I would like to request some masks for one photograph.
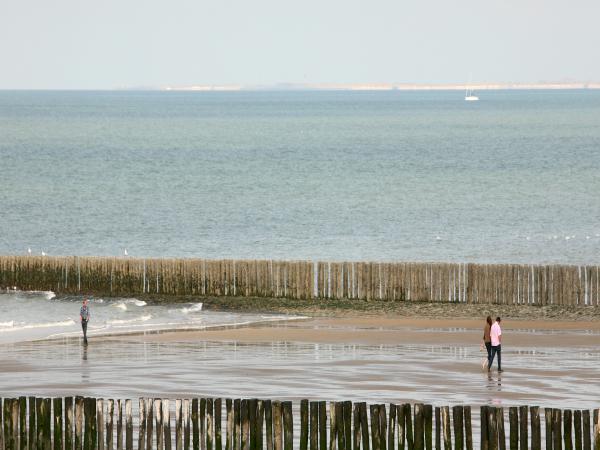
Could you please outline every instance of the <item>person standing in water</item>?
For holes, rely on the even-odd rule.
[[[497,353],[498,356],[498,372],[502,372],[501,363],[501,338],[502,334],[500,325],[501,319],[500,317],[497,317],[490,330],[491,344],[491,354],[488,365],[488,371],[490,371],[494,358]]]
[[[90,313],[88,305],[88,299],[84,297],[82,306],[80,310],[80,318],[83,332],[84,340],[84,344],[87,344],[87,325],[90,318]]]
[[[493,322],[492,323],[492,318],[491,316],[487,316],[486,321],[486,325],[484,326],[483,339],[483,343],[485,346],[487,353],[487,360],[489,364],[489,362],[491,358],[491,329]]]

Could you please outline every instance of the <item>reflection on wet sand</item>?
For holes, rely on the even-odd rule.
[[[482,371],[479,345],[430,345],[406,344],[386,345],[274,342],[260,343],[229,341],[148,342],[143,340],[97,339],[84,348],[78,339],[65,339],[60,341],[13,344],[0,349],[0,359],[16,361],[0,378],[0,390],[6,395],[32,394],[57,395],[87,394],[108,397],[167,396],[172,397],[198,395],[229,397],[347,399],[373,402],[404,401],[444,404],[468,403],[473,405],[491,403],[507,405],[524,403],[581,408],[597,406],[591,403],[600,395],[600,375],[597,369],[600,353],[597,347],[548,347],[541,351],[529,348],[503,348],[504,373]]]

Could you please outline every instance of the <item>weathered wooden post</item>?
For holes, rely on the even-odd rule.
[[[504,422],[504,410],[501,406],[496,409],[496,418],[498,433],[498,446],[499,450],[506,450],[506,440]]]
[[[498,441],[496,411],[496,407],[488,407],[487,412],[488,410],[488,421],[487,425],[488,431],[488,440],[489,450],[498,450]]]
[[[198,422],[199,418],[198,415],[199,403],[197,398],[193,398],[191,404],[191,411],[192,433],[192,450],[200,450],[200,445],[199,426]]]
[[[164,450],[163,437],[163,422],[162,403],[162,399],[155,399],[154,402],[155,424],[156,426],[156,450]],[[121,437],[121,432],[117,434]]]
[[[249,412],[249,407],[247,399],[242,399],[241,404],[241,415],[240,419],[241,423],[241,450],[250,450],[250,435]]]
[[[414,450],[414,437],[412,419],[412,414],[410,402],[403,405],[404,411],[405,426],[406,446],[406,450]]]
[[[575,450],[583,450],[582,441],[582,431],[581,410],[575,410],[573,413],[574,430]]]
[[[65,422],[65,433],[64,437],[65,443],[65,450],[73,450],[74,444],[73,426],[74,422],[73,397],[65,397],[64,424]],[[106,450],[112,450],[111,448]]]
[[[214,402],[212,398],[207,398],[206,401],[206,450],[213,450],[214,440]]]
[[[573,446],[572,439],[572,410],[564,410],[564,419],[563,423],[564,427],[563,431],[564,445],[564,450],[572,450]]]
[[[531,406],[530,409],[531,435],[531,450],[541,450],[541,427],[540,420],[539,407],[535,406]]]
[[[83,434],[84,412],[84,401],[83,397],[77,396],[75,399],[75,450],[82,450],[84,438]]]
[[[20,450],[28,450],[27,433],[27,397],[21,396],[18,401],[19,401],[19,446]]]
[[[145,438],[146,445],[146,450],[153,450],[154,434],[153,435],[154,429],[153,430],[154,416],[154,398],[146,398],[146,440]]]
[[[54,444],[53,446],[54,450],[63,450],[63,421],[62,402],[62,398],[57,397],[53,399],[54,433]]]
[[[379,415],[378,405],[374,404],[370,406],[371,431],[371,435],[372,449],[375,450],[381,450],[380,436]]]
[[[175,410],[175,428],[176,432],[175,445],[176,450],[182,450],[183,444],[183,413],[182,408],[183,408],[181,399],[176,399]]]
[[[488,421],[488,406],[484,405],[480,407],[480,450],[489,450],[489,444]]]
[[[594,449],[596,450],[600,450],[600,410],[596,409],[595,411],[594,409],[594,425]]]
[[[425,423],[425,446],[426,450],[433,450],[432,434],[433,420],[433,409],[432,405],[424,405]],[[469,428],[467,436],[470,436],[470,424]],[[470,449],[469,449],[467,445],[467,450],[471,450],[472,450],[472,444]],[[470,406],[469,408],[469,421],[470,419]],[[466,419],[466,409],[465,411],[465,421]],[[467,437],[467,442],[469,442],[469,437]],[[393,448],[390,445],[390,450]],[[466,421],[465,424],[466,427]]]
[[[309,403],[307,399],[302,399],[300,403],[300,450],[307,450],[308,448],[309,420]]]
[[[282,407],[281,402],[277,401],[273,401],[272,404],[273,424],[274,442],[274,450],[283,450],[283,441],[282,418]]]
[[[233,439],[233,450],[241,450],[241,400],[235,398],[233,408],[234,406],[234,416]]]
[[[424,414],[423,409],[424,405],[420,403],[416,403],[414,406],[414,450],[424,450]],[[462,420],[461,422],[461,428],[462,426]]]
[[[441,408],[439,407],[435,407],[435,450],[442,450],[441,441]],[[402,447],[398,449],[400,450],[404,450],[404,445],[402,445]]]
[[[397,422],[396,424],[397,410],[396,405],[390,402],[389,409],[388,430],[387,441],[387,445],[389,450],[395,450],[396,442],[396,434]]]
[[[250,450],[256,450],[257,439],[256,426],[257,399],[248,399],[248,412],[249,434]]]
[[[583,438],[583,450],[591,450],[591,435],[590,418],[590,414],[589,410],[583,410],[582,416]]]
[[[147,403],[145,398],[141,397],[138,399],[139,405],[138,410],[139,414],[138,425],[138,450],[146,450],[146,436],[147,420],[146,405]]]
[[[545,432],[545,450],[553,450],[553,412],[552,408],[544,408]]]
[[[114,399],[107,399],[107,406],[105,422],[106,430],[106,450],[114,450]]]
[[[519,416],[520,426],[519,430],[520,442],[520,450],[528,450],[528,406],[519,406]]]
[[[510,429],[509,434],[510,450],[519,450],[519,421],[518,412],[519,412],[517,407],[509,407],[509,419]]]
[[[172,446],[172,442],[170,422],[170,403],[169,399],[162,399],[162,407],[161,405],[162,413],[163,436],[164,450],[171,450]],[[128,447],[126,450],[130,450]]]
[[[309,427],[309,431],[310,439],[309,437],[310,445],[310,450],[318,450],[318,434],[319,430],[318,417],[318,403],[313,401],[314,402],[310,402]],[[273,450],[268,448],[269,447],[267,444],[267,450]],[[355,410],[357,410],[357,406],[355,404]],[[356,421],[355,423],[355,431],[356,429]]]
[[[455,450],[464,450],[464,441],[463,432],[464,426],[463,415],[463,411],[462,406],[458,405],[452,408],[453,423],[454,433],[454,442]],[[415,450],[424,450],[419,448],[415,446]],[[415,427],[416,429],[416,422]]]
[[[473,450],[472,424],[471,415],[471,406],[464,406],[463,409],[464,420],[465,436],[466,450]]]
[[[36,413],[36,401],[35,397],[30,396],[28,399],[29,409],[29,420],[28,441],[30,450],[37,450],[37,436]],[[0,428],[0,434],[3,432]],[[80,448],[76,448],[75,450],[80,450]],[[1,408],[0,410],[0,414],[2,414]],[[4,448],[1,445],[0,448]]]
[[[264,403],[265,425],[266,439],[266,450],[273,450],[273,415],[272,404],[271,400],[265,400]]]
[[[562,450],[562,433],[561,429],[562,421],[561,409],[553,409],[553,416],[552,414],[553,420],[552,428],[553,440],[553,450]]]
[[[292,401],[286,401],[282,403],[283,414],[284,432],[284,450],[293,450],[293,424],[292,405]]]
[[[221,397],[214,400],[214,440],[215,450],[222,450],[222,401]]]
[[[370,440],[368,422],[368,418],[367,407],[366,402],[362,402],[359,404],[360,412],[360,423],[362,439],[362,450],[370,450]]]
[[[344,431],[344,439],[345,445],[347,450],[352,450],[352,401],[344,401],[342,404],[343,413]],[[385,407],[384,407],[379,411],[385,415]],[[383,417],[384,423],[385,426],[385,417]]]
[[[97,431],[97,444],[98,450],[104,450],[104,402],[102,398],[98,398],[96,401],[96,413],[97,425],[96,423]]]
[[[183,450],[190,450],[191,437],[190,420],[190,403],[189,399],[183,399],[183,411],[182,409],[183,416],[182,420],[183,420],[184,433],[183,444]]]
[[[132,403],[130,399],[126,399],[125,403],[126,425],[126,450],[133,450],[133,431],[132,408]]]
[[[450,415],[450,411],[448,405],[441,408],[443,428],[444,444],[444,450],[452,450],[451,432]]]
[[[257,409],[256,431],[257,439],[256,446],[256,450],[263,450],[263,439],[264,417],[264,400],[258,400]]]

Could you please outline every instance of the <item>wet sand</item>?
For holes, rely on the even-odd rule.
[[[425,402],[437,405],[464,403],[475,405],[492,403],[505,405],[532,404],[557,407],[597,407],[600,390],[600,324],[596,322],[504,321],[503,374],[481,370],[481,321],[465,319],[439,320],[396,317],[345,317],[312,319],[219,330],[94,338],[86,349],[78,339],[66,338],[61,340],[13,344],[0,347],[0,390],[5,396],[22,394],[57,395],[89,394],[107,398],[148,396],[185,397],[195,396],[341,400],[380,402]]]

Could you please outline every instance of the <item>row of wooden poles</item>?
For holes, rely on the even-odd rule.
[[[298,299],[326,298],[337,299],[341,298],[375,300],[442,301],[468,303],[559,305],[600,305],[600,266],[436,263],[321,262],[303,261],[171,259],[147,259],[92,257],[0,256],[0,289],[49,290],[62,293],[95,293],[105,295],[136,295],[143,294],[280,297]]]
[[[333,402],[300,400],[299,439],[294,439],[293,402],[250,399],[226,399],[198,398],[178,400],[140,398],[135,428],[131,401],[80,397],[50,398],[20,397],[1,400],[0,450],[173,450],[385,450],[473,450],[473,425],[470,406],[438,407],[421,404],[367,404],[363,402]],[[544,409],[544,433],[539,406],[508,407],[508,449],[513,450],[600,450],[600,422],[597,409],[593,411],[593,423],[588,410]],[[506,450],[505,411],[503,407],[481,406],[480,411],[480,450]],[[134,446],[134,431],[138,437]]]

